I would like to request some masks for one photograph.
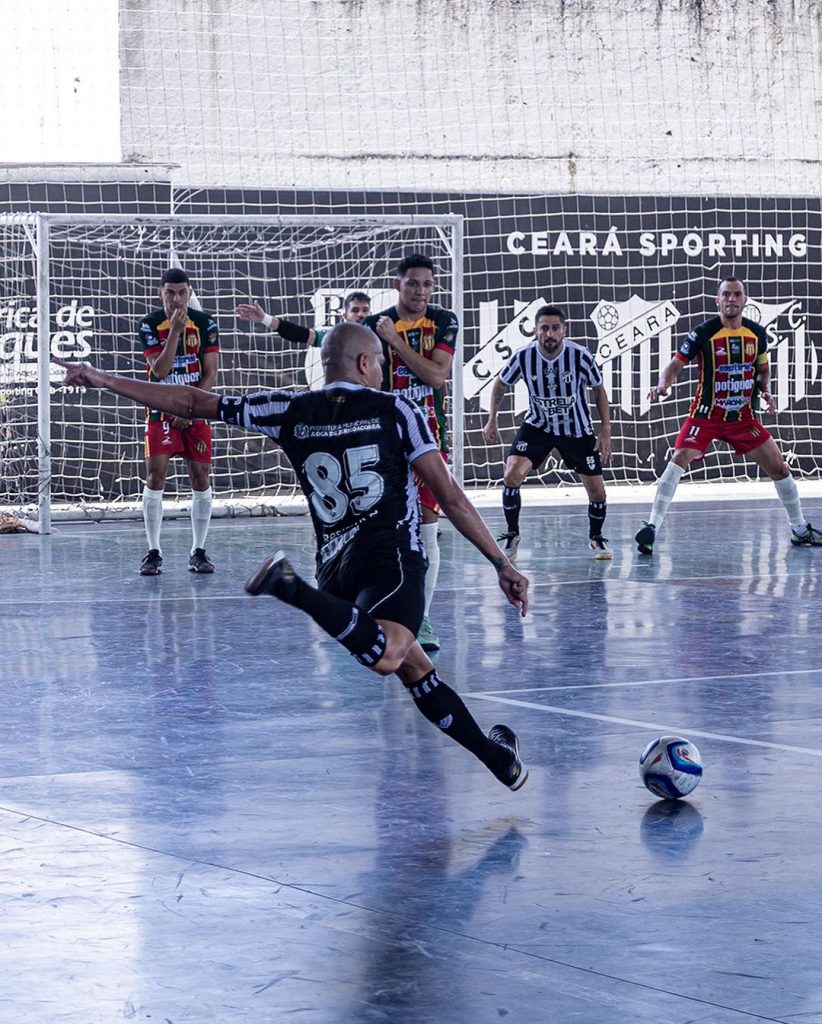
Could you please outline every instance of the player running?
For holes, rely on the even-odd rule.
[[[719,314],[701,323],[681,341],[673,358],[663,371],[658,384],[650,389],[649,398],[654,401],[667,393],[686,364],[696,359],[699,375],[696,393],[675,442],[675,453],[659,479],[650,515],[635,536],[639,552],[648,555],[653,553],[656,536],[681,478],[694,460],[701,459],[714,440],[725,440],[738,454],[747,455],[772,479],[791,526],[791,544],[795,546],[822,546],[822,533],[805,520],[795,482],[775,442],[754,411],[757,396],[761,396],[769,412],[774,413],[774,401],[769,389],[770,371],[765,328],[741,316],[747,301],[745,285],[739,278],[732,276],[721,280],[715,297]]]
[[[580,475],[588,497],[589,547],[596,560],[611,560],[612,553],[602,533],[607,507],[602,465],[611,457],[610,413],[608,399],[598,366],[588,349],[566,339],[566,324],[564,312],[554,305],[540,307],[535,316],[535,340],[514,353],[492,385],[489,414],[482,431],[487,442],[494,443],[499,440],[497,416],[506,389],[522,379],[529,393],[529,409],[513,441],[505,464],[503,480],[503,508],[508,530],[498,538],[509,558],[515,559],[520,540],[519,525],[521,505],[520,488],[531,469],[541,465],[553,449],[557,450],[568,468]],[[600,420],[599,434],[595,436],[585,394],[589,387],[593,389]]]
[[[442,681],[415,637],[423,615],[426,560],[420,536],[420,511],[411,467],[431,491],[454,525],[494,566],[499,584],[510,603],[526,614],[528,581],[505,558],[467,497],[448,472],[419,408],[402,396],[380,392],[384,358],[379,340],[365,327],[341,323],[329,333],[322,346],[325,388],[314,392],[269,391],[240,397],[220,397],[188,388],[167,387],[114,376],[85,363],[74,365],[57,360],[66,370],[65,385],[100,388],[156,406],[175,416],[219,418],[228,424],[269,435],[279,443],[295,470],[308,501],[316,535],[317,589],[298,577],[282,552],[268,558],[245,586],[250,594],[269,594],[303,611],[368,668],[381,675],[396,673],[424,717],[476,756],[508,789],[519,790],[528,776],[519,756],[517,735],[507,726],[497,724],[485,736],[458,694]]]

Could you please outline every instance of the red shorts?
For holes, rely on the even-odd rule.
[[[440,508],[433,494],[415,473],[414,477],[418,487],[419,497],[421,505],[438,515],[440,512]],[[449,461],[448,453],[440,452],[442,458],[447,467]]]
[[[772,437],[760,421],[756,419],[728,422],[717,420],[687,417],[680,430],[675,442],[675,449],[695,449],[700,452],[700,457],[705,454],[711,443],[716,440],[726,441],[737,454],[745,454],[759,447]]]
[[[180,454],[188,461],[210,464],[212,460],[212,430],[209,422],[204,420],[192,421],[191,426],[183,430],[175,429],[169,420],[156,421],[147,421],[145,428],[145,458],[160,456],[172,456]]]

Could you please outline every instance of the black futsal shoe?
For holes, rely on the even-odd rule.
[[[809,523],[807,523],[805,529],[799,532],[792,528],[791,535],[791,544],[794,546],[822,546],[822,532],[817,530]]]
[[[140,575],[147,576],[155,576],[162,573],[163,557],[158,549],[151,549],[143,559],[139,571]]]
[[[246,581],[245,590],[253,596],[267,594],[284,599],[290,587],[296,579],[295,571],[283,551],[278,551],[266,559],[255,574]]]
[[[640,554],[652,555],[655,541],[656,527],[649,523],[643,521],[643,526],[634,537]]]
[[[494,773],[500,782],[513,791],[520,789],[528,779],[528,770],[523,765],[519,755],[519,743],[518,738],[512,729],[502,724],[496,724],[489,730],[488,738],[504,750],[507,755],[505,767],[499,771]]]
[[[203,548],[196,548],[191,555],[188,564],[189,571],[201,574],[213,574],[215,570],[213,563],[211,562]]]

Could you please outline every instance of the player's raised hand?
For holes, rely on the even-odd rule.
[[[171,331],[178,333],[183,332],[188,319],[188,309],[187,305],[175,309],[169,319]]]
[[[509,602],[520,610],[520,614],[525,617],[528,607],[528,592],[529,580],[510,564],[506,562],[498,574],[499,585]]]
[[[63,367],[66,372],[63,382],[64,386],[100,388],[105,387],[109,375],[98,369],[88,362],[70,363],[55,357],[51,357],[52,362]]]
[[[388,316],[383,316],[378,319],[376,327],[376,332],[380,338],[390,346],[394,348],[405,344],[403,340],[397,331],[393,320]]]
[[[265,316],[265,312],[259,303],[255,300],[252,304],[238,304],[235,311],[235,315],[241,319],[256,323],[262,322]]]
[[[482,431],[483,436],[488,443],[496,443],[499,439],[499,435],[496,421],[489,418],[483,426]]]

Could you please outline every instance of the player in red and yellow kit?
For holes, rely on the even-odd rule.
[[[433,260],[415,252],[404,258],[397,267],[394,285],[398,293],[397,305],[366,318],[364,323],[382,339],[385,358],[383,388],[415,401],[422,409],[444,461],[448,462],[448,451],[445,414],[446,384],[451,371],[459,326],[455,313],[430,303],[435,287]],[[425,651],[439,650],[439,640],[430,623],[429,614],[438,575],[440,558],[437,531],[439,508],[435,496],[418,480],[422,517],[422,535],[429,565],[426,573],[424,617],[417,638]]]
[[[651,514],[636,535],[638,549],[641,554],[652,554],[657,531],[671,502],[680,479],[693,461],[702,457],[714,440],[724,440],[739,454],[747,455],[772,479],[791,525],[791,543],[795,546],[822,546],[822,532],[815,530],[804,518],[795,482],[779,449],[768,431],[757,417],[754,403],[760,395],[770,413],[774,413],[774,402],[769,390],[770,374],[766,332],[763,327],[741,316],[748,299],[744,283],[733,275],[720,281],[716,298],[719,315],[708,319],[684,338],[674,357],[662,373],[658,385],[650,389],[649,397],[652,401],[666,394],[685,365],[695,358],[699,373],[697,390],[686,418],[675,441],[675,453],[659,480]]]
[[[192,488],[191,514],[193,542],[188,568],[195,573],[214,573],[214,568],[205,551],[205,542],[211,516],[212,492],[209,479],[212,456],[212,437],[210,424],[203,420],[185,420],[147,408],[145,439],[146,479],[143,495],[143,513],[149,550],[140,567],[141,575],[159,575],[162,571],[162,554],[160,543],[163,495],[169,459],[178,454],[185,458]],[[139,335],[148,366],[149,381],[192,386],[209,392],[216,382],[219,363],[218,325],[213,317],[190,305],[193,293],[187,274],[181,268],[172,268],[163,275],[159,291],[162,307],[142,318],[139,325]]]

